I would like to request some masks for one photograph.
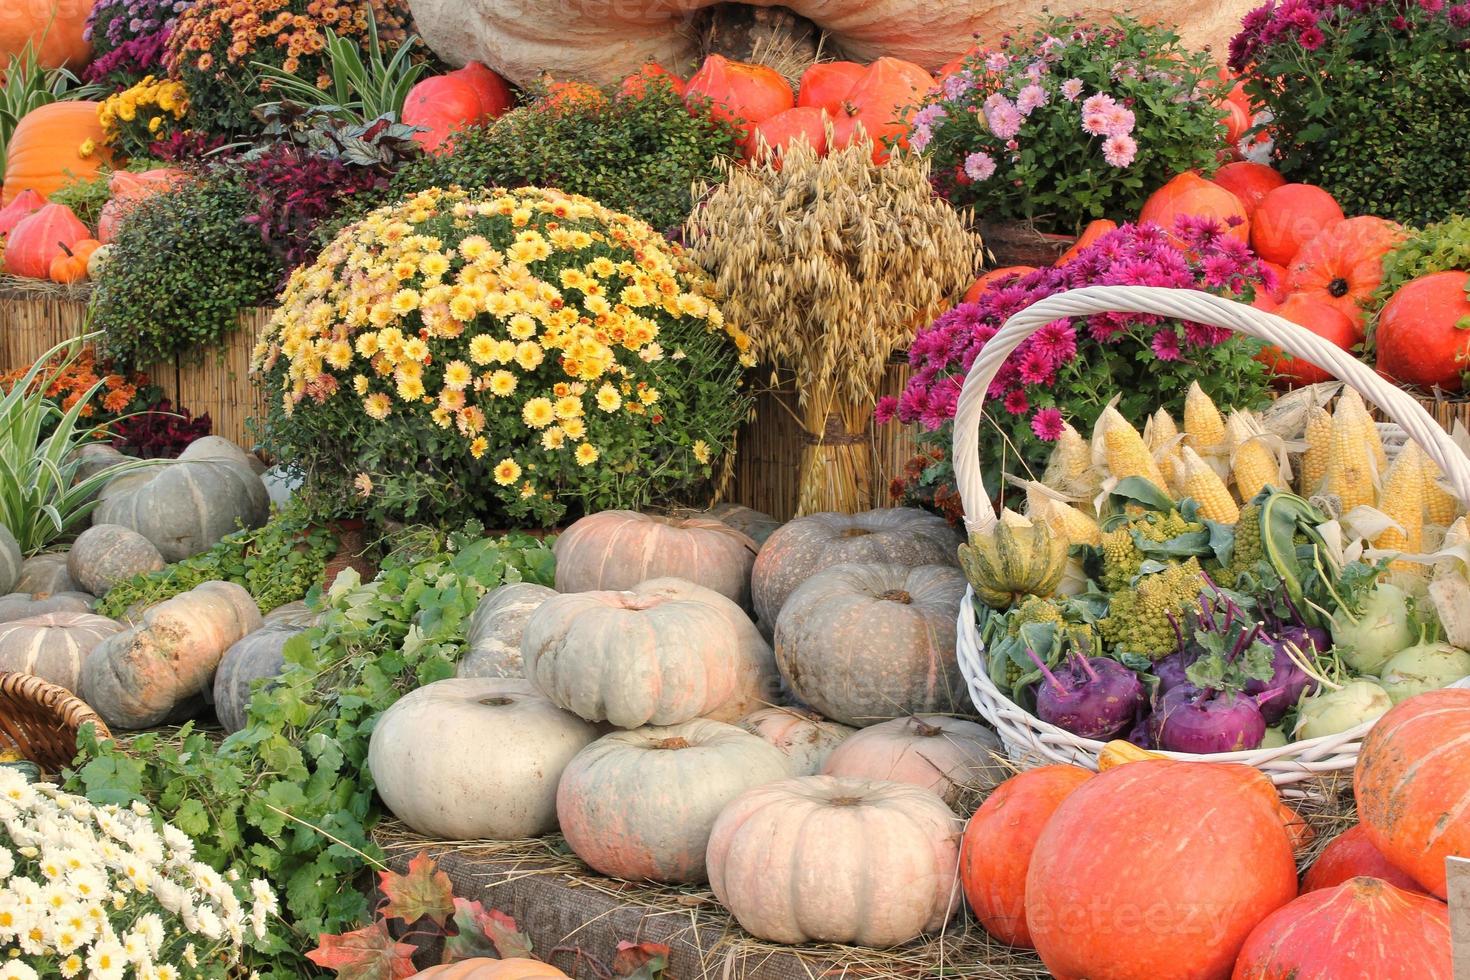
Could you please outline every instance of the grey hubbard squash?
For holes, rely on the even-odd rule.
[[[1068,541],[1053,535],[1045,522],[1034,522],[1007,509],[997,524],[987,533],[971,533],[969,542],[959,547],[958,554],[962,568],[981,601],[996,609],[1004,609],[1028,595],[1047,596],[1054,594],[1067,569]]]
[[[95,524],[79,535],[68,553],[67,568],[72,578],[93,595],[102,596],[118,582],[139,574],[164,568],[165,563],[157,548],[139,533],[121,525],[109,524]]]
[[[719,503],[704,512],[704,516],[721,522],[748,536],[759,545],[763,545],[775,531],[782,526],[782,522],[767,514],[742,505],[731,503]]]
[[[553,705],[522,678],[450,678],[425,685],[400,698],[379,717],[371,737],[367,762],[379,795],[392,813],[418,833],[442,839],[514,840],[545,835],[557,829],[556,788],[569,761],[598,737],[597,727]]]
[[[970,710],[967,688],[956,658],[957,618],[965,592],[965,575],[944,565],[842,564],[817,573],[793,592],[783,608],[774,629],[777,666],[795,696],[830,719],[859,727],[918,712],[958,713]]]
[[[531,615],[548,599],[557,594],[555,590],[538,584],[521,582],[503,585],[486,593],[480,600],[468,621],[466,633],[467,652],[460,660],[456,669],[456,677],[500,677],[523,678],[525,674],[521,645],[526,625]]]
[[[204,701],[221,658],[231,645],[263,625],[255,599],[243,588],[231,582],[210,581],[146,609],[135,625],[110,637],[93,649],[84,664],[81,679],[82,695],[112,728],[135,729],[150,727],[169,719],[192,715]]]
[[[718,520],[703,516],[667,517],[622,510],[594,513],[578,520],[555,541],[556,566],[555,585],[560,593],[628,589],[653,578],[674,577],[710,588],[748,609],[750,598],[750,572],[759,547],[753,539]]]
[[[855,732],[854,728],[827,720],[815,712],[802,708],[772,706],[760,709],[740,720],[739,726],[774,746],[787,757],[793,776],[807,776],[819,773],[828,756],[844,740]]]
[[[0,671],[27,673],[77,693],[84,661],[91,651],[105,639],[122,631],[124,627],[113,620],[86,612],[58,612],[37,615],[0,624]]]
[[[679,883],[699,883],[706,879],[705,853],[711,828],[722,809],[747,789],[790,776],[786,757],[771,744],[734,726],[701,718],[678,725],[645,728],[603,736],[578,754],[564,769],[557,795],[557,813],[563,835],[576,854],[596,871],[618,878]]]
[[[16,592],[30,594],[37,599],[61,593],[77,593],[85,591],[71,576],[68,570],[68,558],[65,552],[44,552],[27,557],[22,563],[20,576],[14,588]]]
[[[304,628],[317,625],[325,614],[325,609],[309,609],[305,600],[298,600],[276,607],[263,615],[263,621],[266,626],[277,624],[297,626]]]
[[[232,644],[224,653],[215,672],[212,688],[212,698],[218,720],[226,732],[233,733],[246,727],[248,706],[252,695],[252,683],[259,679],[279,676],[284,664],[284,646],[289,639],[305,630],[306,626],[278,623],[266,624]]]
[[[134,530],[154,544],[165,560],[174,563],[202,552],[242,525],[254,528],[264,523],[269,514],[269,501],[265,486],[242,450],[220,437],[207,437],[190,444],[175,462],[125,474],[109,482],[103,489],[93,519],[100,523],[119,524]]]
[[[0,624],[52,613],[91,613],[96,599],[89,594],[74,592],[57,593],[37,598],[28,593],[19,592],[0,596]]]
[[[773,631],[782,608],[790,594],[817,572],[835,565],[850,563],[886,563],[912,566],[942,564],[957,566],[956,548],[963,539],[942,517],[912,508],[882,508],[856,514],[819,513],[793,520],[776,531],[764,544],[753,566],[752,591],[755,612],[764,629]]]
[[[8,594],[14,589],[20,578],[23,556],[18,542],[7,527],[0,525],[0,594]]]

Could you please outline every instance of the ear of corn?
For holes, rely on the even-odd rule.
[[[1177,425],[1167,411],[1161,408],[1147,422],[1143,435],[1145,443],[1158,464],[1164,477],[1168,482],[1166,489],[1177,488],[1177,470],[1180,435]]]
[[[1289,481],[1283,477],[1281,458],[1272,445],[1272,441],[1249,412],[1235,412],[1227,421],[1227,438],[1231,447],[1231,471],[1238,498],[1241,502],[1249,502],[1268,484],[1278,488],[1289,487]]]
[[[1450,527],[1461,513],[1461,508],[1456,497],[1441,485],[1440,481],[1443,475],[1440,469],[1427,454],[1422,454],[1426,501],[1426,520],[1428,524],[1441,527]]]
[[[1412,441],[1406,444],[1387,472],[1379,498],[1378,509],[1401,526],[1384,529],[1373,542],[1375,547],[1386,550],[1419,553],[1422,549],[1422,534],[1426,504],[1424,463],[1427,458],[1419,445]]]
[[[1186,397],[1183,421],[1186,444],[1217,469],[1217,473],[1224,474],[1228,449],[1224,419],[1215,404],[1203,390],[1197,382],[1192,382]]]
[[[1085,544],[1096,546],[1101,545],[1101,531],[1096,519],[1066,500],[1061,499],[1045,486],[1036,482],[1027,482],[1026,487],[1027,511],[1028,516],[1047,525],[1053,534],[1072,545]]]
[[[1326,466],[1329,455],[1332,427],[1332,416],[1323,406],[1313,406],[1309,411],[1305,431],[1306,450],[1302,457],[1299,491],[1304,496],[1310,496],[1319,492],[1326,472]]]
[[[1192,498],[1198,503],[1200,516],[1210,520],[1233,525],[1239,520],[1240,512],[1227,487],[1211,466],[1192,447],[1186,446],[1181,450],[1180,464],[1182,471],[1182,496]]]
[[[1089,498],[1095,490],[1092,451],[1087,442],[1070,423],[1064,423],[1062,433],[1054,445],[1043,473],[1041,482],[1070,499]]]
[[[1361,399],[1353,389],[1346,389],[1333,415],[1328,454],[1321,491],[1339,497],[1341,513],[1345,514],[1358,506],[1375,504],[1377,500],[1377,462],[1369,441],[1369,435],[1381,447],[1381,441]]]
[[[1097,425],[1101,438],[1104,462],[1111,476],[1119,480],[1131,477],[1141,477],[1148,480],[1161,490],[1167,490],[1167,485],[1161,470],[1137,430],[1114,407],[1108,406],[1099,418]]]

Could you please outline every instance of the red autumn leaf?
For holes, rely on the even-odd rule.
[[[636,943],[620,941],[612,965],[613,976],[627,980],[659,980],[667,966],[671,948],[664,944],[650,942]]]
[[[389,933],[385,921],[377,920],[372,925],[338,936],[322,934],[317,948],[306,953],[306,957],[318,966],[335,971],[341,980],[401,980],[414,976],[418,971],[411,960],[416,948],[409,944],[396,942]]]
[[[409,862],[407,875],[401,875],[391,871],[380,872],[380,888],[388,900],[383,909],[383,918],[398,918],[411,925],[426,916],[441,927],[454,913],[452,884],[447,874],[437,869],[434,860],[422,851]]]
[[[530,938],[519,930],[516,922],[511,916],[493,909],[485,913],[482,925],[485,933],[491,940],[502,958],[531,958],[533,949]]]
[[[529,937],[520,932],[513,918],[496,910],[485,910],[480,902],[455,898],[453,923],[457,928],[457,934],[446,940],[444,962],[449,963],[477,957],[528,958],[532,957],[532,944]]]

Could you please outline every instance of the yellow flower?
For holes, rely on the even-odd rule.
[[[550,451],[560,450],[565,444],[566,434],[562,428],[558,426],[553,426],[542,433],[541,443],[543,448]]]
[[[574,396],[568,395],[558,399],[555,405],[555,412],[557,417],[564,420],[578,417],[582,415],[584,410],[580,399]]]
[[[490,389],[493,395],[501,397],[510,396],[517,388],[517,379],[508,370],[500,369],[492,373],[490,377]]]
[[[430,412],[430,416],[433,422],[438,426],[442,428],[448,428],[452,421],[452,416],[450,410],[441,405]]]
[[[419,307],[420,295],[412,289],[403,289],[396,292],[391,299],[390,307],[393,312],[401,316],[413,311]]]
[[[459,391],[466,387],[473,378],[473,372],[469,365],[459,359],[450,362],[445,366],[444,377],[444,385],[453,390]]]
[[[394,318],[394,314],[388,304],[379,302],[372,305],[368,315],[369,322],[375,327],[386,327]]]
[[[483,436],[478,436],[470,442],[469,451],[473,458],[478,459],[482,457],[488,448],[488,440]],[[517,477],[520,471],[517,467]],[[497,466],[497,475],[499,470]]]
[[[465,293],[461,293],[453,298],[449,304],[450,315],[461,322],[472,320],[478,310],[478,305],[475,299]]]
[[[606,278],[612,275],[616,270],[615,265],[606,256],[599,256],[590,264],[590,268],[595,275]]]
[[[457,411],[465,407],[466,399],[465,393],[461,390],[446,388],[440,391],[439,406],[447,411]]]
[[[476,365],[485,365],[494,360],[497,346],[497,342],[489,335],[481,334],[472,338],[469,344],[469,356]]]
[[[511,318],[508,325],[508,331],[512,337],[518,340],[527,340],[535,336],[536,330],[536,323],[528,314],[520,313]]]
[[[343,370],[350,365],[352,358],[352,348],[345,340],[339,340],[331,343],[323,359],[334,369]]]
[[[355,391],[358,395],[362,395],[366,394],[369,384],[369,380],[364,374],[357,374],[354,378],[353,382]]]
[[[531,371],[537,368],[544,360],[544,353],[539,345],[530,341],[524,341],[516,347],[515,358],[518,364],[526,371]]]
[[[508,294],[503,291],[497,290],[487,296],[485,302],[486,311],[495,317],[502,318],[514,313],[515,305]]]
[[[358,474],[353,482],[359,496],[363,498],[367,498],[371,495],[374,485],[369,474],[364,472]]]
[[[596,396],[598,407],[605,412],[614,412],[622,405],[622,398],[611,384],[604,384],[599,389]]]
[[[551,401],[544,397],[537,397],[529,400],[523,407],[522,418],[527,425],[534,429],[541,429],[551,424],[555,418],[555,412]]]
[[[654,388],[645,388],[639,391],[639,399],[645,405],[651,405],[658,401],[660,394],[658,390]]]
[[[559,275],[559,281],[564,288],[573,289],[578,289],[586,280],[586,276],[580,271],[572,268],[562,269]]]
[[[422,340],[416,337],[410,339],[404,343],[404,357],[413,361],[422,363],[427,360],[429,353],[428,345]]]
[[[490,244],[483,236],[471,235],[462,240],[459,246],[459,253],[467,261],[473,262],[490,251]]]
[[[572,418],[564,420],[561,426],[566,436],[575,440],[579,440],[585,437],[586,433],[586,425],[582,418]]]
[[[426,276],[432,277],[441,276],[448,270],[449,264],[447,258],[439,253],[433,253],[424,257],[419,263],[419,270]]]
[[[388,395],[380,392],[367,396],[364,400],[364,409],[369,416],[376,420],[386,419],[391,410],[391,402]]]
[[[526,482],[521,486],[520,495],[522,499],[526,499],[535,495],[535,488],[530,482]]]
[[[78,149],[78,154],[79,158],[86,159],[93,155],[96,149],[96,144],[95,140],[88,138],[81,143]]]
[[[156,134],[162,126],[163,118],[160,116],[155,116],[149,120],[147,127],[148,131],[153,134]]]
[[[423,366],[420,362],[414,361],[406,361],[397,367],[394,373],[396,381],[413,380],[422,380]]]
[[[692,452],[697,462],[704,465],[709,463],[711,456],[711,451],[708,443],[701,439],[695,441],[692,447]]]
[[[504,486],[512,484],[520,477],[522,470],[519,464],[512,459],[508,458],[501,460],[494,469],[494,477],[497,484]]]
[[[584,442],[578,446],[575,454],[575,458],[578,465],[584,467],[589,465],[596,461],[600,455],[599,451],[589,443]]]
[[[397,382],[396,391],[400,400],[407,402],[416,401],[425,394],[425,388],[421,380],[416,378],[405,378]]]

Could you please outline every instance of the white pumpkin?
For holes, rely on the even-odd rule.
[[[370,739],[368,762],[379,796],[395,816],[419,833],[447,840],[510,840],[543,836],[557,828],[556,796],[558,784],[569,761],[597,738],[597,728],[548,702],[523,679],[491,678],[451,678],[428,684],[405,695],[380,716]]]
[[[766,784],[747,791],[723,810],[711,831],[706,860],[711,889],[747,932],[764,940],[789,944],[828,942],[885,948],[943,928],[959,906],[958,862],[963,821],[941,801],[917,787],[887,781],[811,776]]]
[[[457,665],[456,677],[504,677],[523,678],[525,674],[521,645],[526,625],[531,615],[549,598],[557,594],[555,590],[538,584],[521,582],[503,585],[486,593],[479,601],[467,624],[466,637],[467,651]]]
[[[0,624],[0,671],[31,674],[77,693],[83,663],[92,650],[108,637],[121,632],[125,627],[110,619],[89,613],[61,612],[41,614]]]
[[[63,552],[46,552],[33,555],[22,562],[20,577],[14,588],[16,592],[29,594],[36,598],[42,598],[61,593],[80,593],[86,591],[69,575],[67,554]]]
[[[857,729],[827,720],[815,712],[804,709],[788,707],[767,707],[754,712],[739,721],[740,727],[756,735],[775,747],[787,757],[793,776],[808,776],[818,774],[831,752]]]
[[[895,719],[864,729],[842,742],[828,757],[822,771],[827,775],[906,782],[930,791],[953,807],[966,792],[989,790],[1011,774],[1001,761],[1005,754],[996,733],[974,722],[938,714]]]
[[[68,573],[89,592],[98,596],[104,595],[117,583],[135,575],[164,568],[165,563],[157,548],[140,534],[126,527],[112,524],[95,524],[78,536],[68,554]]]
[[[14,589],[20,578],[22,561],[22,552],[16,539],[7,527],[0,525],[0,594],[8,594]]]

